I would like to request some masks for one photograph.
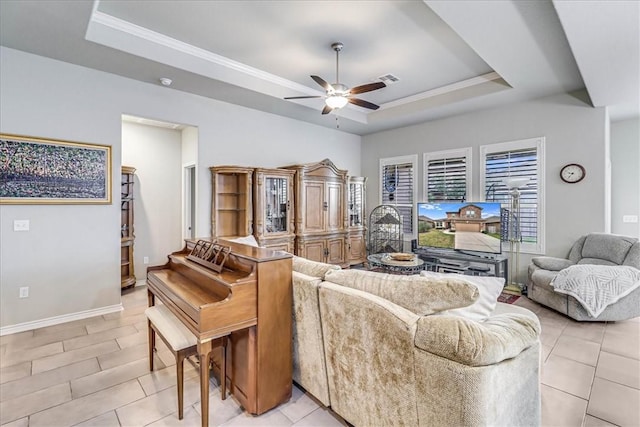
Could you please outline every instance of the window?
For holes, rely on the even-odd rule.
[[[452,201],[465,201],[471,198],[471,147],[463,149],[442,151],[429,153],[425,153],[423,159],[424,169],[424,190],[423,199],[429,202]]]
[[[414,207],[416,196],[415,176],[417,167],[417,155],[380,159],[380,183],[381,193],[380,203],[394,206],[400,213],[402,217],[404,238],[414,238]]]
[[[511,201],[509,190],[502,180],[508,177],[518,177],[529,178],[528,183],[520,189],[520,230],[522,238],[521,251],[528,253],[544,253],[544,223],[543,219],[544,209],[544,147],[545,139],[541,137],[531,139],[480,146],[480,151],[482,171],[481,176],[481,188],[485,195],[485,201],[499,201],[504,208],[509,208]]]

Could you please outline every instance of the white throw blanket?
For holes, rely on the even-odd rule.
[[[612,266],[590,265],[573,265],[560,271],[551,283],[555,291],[572,296],[579,301],[588,313],[593,317],[597,317],[605,310],[607,306],[614,303],[640,286],[640,270],[630,266]]]

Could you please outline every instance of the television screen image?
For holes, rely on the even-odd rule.
[[[418,224],[418,239],[417,246],[424,248],[439,248],[463,251],[468,251],[488,253],[501,253],[501,203],[483,202],[437,202],[431,203],[423,202],[417,204]]]

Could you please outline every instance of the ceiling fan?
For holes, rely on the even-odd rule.
[[[336,83],[330,84],[320,77],[315,75],[310,76],[312,79],[325,89],[326,93],[325,100],[325,105],[322,111],[322,115],[330,113],[332,110],[342,108],[348,103],[373,110],[377,110],[380,106],[367,101],[353,97],[353,95],[372,91],[386,87],[385,83],[381,82],[371,83],[357,86],[351,89],[339,82],[339,53],[342,49],[344,45],[340,42],[336,42],[330,46],[336,53]],[[294,97],[285,97],[286,100],[295,99],[324,98],[321,96],[298,96]]]

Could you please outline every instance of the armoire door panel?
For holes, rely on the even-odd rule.
[[[324,215],[325,217],[324,200],[324,182],[307,182],[304,189],[304,222],[303,227],[306,232],[321,232],[325,230]]]
[[[326,240],[326,244],[328,251],[328,258],[326,262],[333,264],[339,264],[344,263],[345,259],[345,238],[331,238]]]
[[[326,231],[335,231],[340,230],[343,226],[343,190],[344,186],[339,183],[328,182],[327,185],[326,195],[327,201],[327,224]]]
[[[313,261],[322,262],[326,262],[325,255],[325,241],[312,241],[304,243],[303,257]]]
[[[361,233],[357,235],[351,235],[349,239],[350,245],[350,260],[356,262],[364,262],[364,252],[365,246],[364,237]]]

